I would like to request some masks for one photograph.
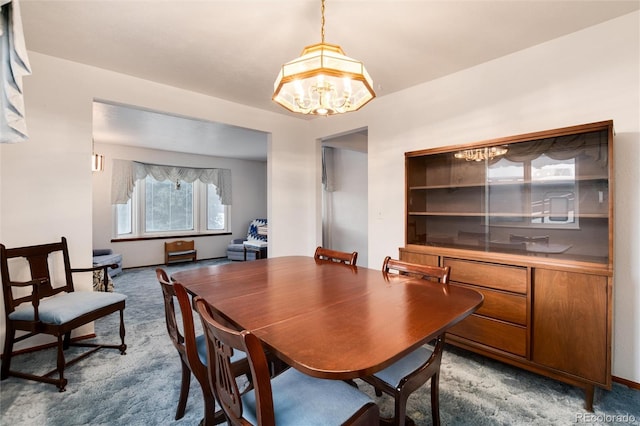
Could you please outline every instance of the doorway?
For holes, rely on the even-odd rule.
[[[348,252],[358,251],[358,266],[367,266],[368,258],[368,187],[367,146],[368,132],[366,128],[345,134],[326,138],[321,141],[323,159],[322,216],[322,245],[327,248]]]

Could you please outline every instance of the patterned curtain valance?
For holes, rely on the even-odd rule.
[[[217,169],[180,167],[150,164],[132,161],[114,159],[113,164],[111,204],[126,204],[131,197],[136,181],[145,178],[149,175],[159,181],[169,180],[174,181],[181,180],[190,183],[198,180],[206,184],[214,184],[223,205],[232,205],[231,174],[230,169]]]
[[[17,0],[0,0],[0,143],[15,143],[28,139],[25,117],[25,112],[22,83],[22,77],[31,74],[23,33],[19,4]]]

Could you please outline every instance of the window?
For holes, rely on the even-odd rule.
[[[181,181],[172,182],[167,180],[163,181],[158,181],[151,176],[145,177],[145,232],[191,231],[194,230],[194,217],[193,212],[194,202],[193,183],[188,183]]]
[[[210,183],[207,187],[207,231],[224,231],[227,227],[227,207],[222,204],[219,196],[217,195],[215,186]]]
[[[559,160],[551,158],[543,154],[532,160],[518,161],[513,161],[503,158],[488,167],[487,172],[488,181],[491,185],[489,189],[489,210],[493,215],[491,219],[491,225],[506,225],[517,226],[574,228],[578,227],[576,196],[578,189],[576,182],[576,171],[575,158],[571,158]]]
[[[116,211],[117,235],[123,235],[132,234],[133,230],[132,225],[132,203],[130,199],[126,204],[116,204]]]
[[[214,184],[205,184],[198,180],[191,183],[181,180],[171,181],[167,180],[159,181],[150,175],[137,181],[131,198],[127,204],[119,204],[115,205],[116,233],[117,237],[139,237],[178,234],[182,235],[192,233],[215,233],[228,232],[229,206],[222,205]]]

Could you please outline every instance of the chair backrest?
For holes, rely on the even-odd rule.
[[[313,257],[317,260],[326,260],[345,264],[354,266],[356,265],[358,253],[354,251],[351,253],[328,249],[318,246]]]
[[[192,306],[189,300],[189,296],[183,286],[179,282],[172,283],[165,272],[162,268],[156,268],[157,279],[161,286],[163,294],[166,325],[168,333],[174,345],[198,380],[206,377],[206,367],[201,361],[198,355]],[[182,322],[182,333],[180,330],[177,319],[175,305],[175,300],[178,300]]]
[[[178,240],[180,241],[165,242],[165,252],[169,252],[184,251],[194,250],[195,248],[194,240]]]
[[[266,242],[268,241],[268,236],[267,219],[254,219],[249,225],[247,232],[247,240],[261,241]]]
[[[209,382],[218,401],[231,425],[243,425],[248,424],[242,417],[243,410],[241,396],[231,364],[231,359],[234,350],[240,350],[245,352],[251,368],[252,381],[256,397],[256,416],[259,425],[270,426],[275,425],[275,419],[270,378],[270,372],[265,353],[260,341],[257,337],[247,330],[237,331],[226,327],[219,322],[207,303],[204,299],[197,297],[194,302],[197,310],[200,315],[207,340],[207,349]]]
[[[444,267],[416,264],[393,259],[388,255],[383,262],[382,271],[386,274],[391,270],[395,270],[399,273],[414,276],[439,282],[443,284],[448,284],[449,280],[450,268],[449,266]]]
[[[5,309],[6,315],[14,311],[17,306],[24,302],[33,302],[34,298],[40,299],[64,292],[73,292],[74,288],[66,238],[62,237],[60,242],[8,249],[0,243],[0,269],[2,278]],[[28,263],[31,276],[31,280],[38,280],[42,282],[37,291],[21,297],[14,297],[11,284],[17,282],[12,280],[9,265],[9,260],[21,258]],[[61,254],[64,267],[65,284],[53,288],[49,265],[50,260]]]
[[[184,343],[184,337],[181,332],[177,321],[175,305],[175,290],[166,273],[163,269],[157,267],[156,272],[157,278],[162,290],[163,296],[166,328],[172,342],[178,351],[182,354],[186,354]]]

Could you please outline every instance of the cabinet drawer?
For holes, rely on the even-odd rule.
[[[473,314],[458,324],[449,329],[448,333],[458,336],[502,350],[524,357],[526,356],[526,328]]]
[[[439,258],[437,255],[433,255],[421,253],[410,251],[400,248],[400,260],[406,262],[424,265],[431,266],[439,266],[438,262]]]
[[[444,266],[451,266],[450,281],[454,281],[467,284],[472,284],[507,291],[524,294],[527,292],[527,269],[523,267],[509,266],[446,258],[444,258]]]
[[[526,296],[498,291],[476,286],[457,284],[450,284],[453,286],[465,287],[470,288],[483,294],[484,298],[483,304],[476,312],[477,314],[510,322],[525,326],[527,323],[527,305]]]

